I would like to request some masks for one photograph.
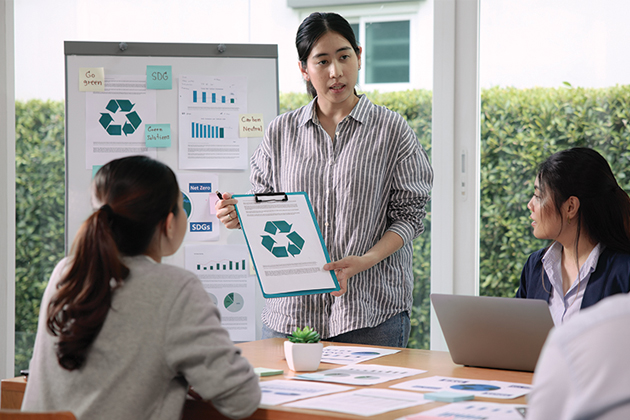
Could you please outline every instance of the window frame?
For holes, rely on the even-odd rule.
[[[367,83],[366,80],[365,62],[362,63],[362,69],[359,73],[359,78],[358,83],[361,88],[367,90],[392,91],[398,91],[411,89],[414,85],[414,81],[420,67],[419,64],[418,52],[414,40],[418,38],[417,21],[417,15],[404,13],[405,14],[397,14],[381,16],[362,16],[348,20],[350,24],[359,24],[359,39],[356,40],[363,49],[364,53],[367,45],[366,40],[367,36],[366,31],[366,25],[369,23],[380,23],[387,22],[408,21],[410,33],[409,38],[409,82],[385,83]]]

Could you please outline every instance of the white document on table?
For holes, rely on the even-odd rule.
[[[401,367],[365,364],[357,364],[313,373],[301,374],[294,377],[297,379],[315,381],[339,383],[351,385],[373,385],[420,374],[425,373],[425,370],[421,370]]]
[[[353,389],[352,387],[337,385],[287,380],[272,380],[259,382],[262,393],[261,405],[277,405],[301,399],[309,398],[338,392],[347,391]]]
[[[247,242],[264,298],[268,298],[323,293],[340,290],[334,271],[324,271],[323,266],[330,261],[324,242],[307,195],[303,192],[283,193],[248,195],[233,195],[238,201],[236,208],[240,223]]]
[[[483,402],[468,401],[470,402],[463,402],[453,403],[426,411],[413,415],[402,417],[396,420],[420,420],[429,416],[433,418],[438,417],[467,420],[523,420],[524,416],[517,410],[522,410],[527,406],[521,405]]]
[[[532,386],[527,384],[496,381],[469,379],[438,376],[433,376],[404,382],[391,386],[391,388],[419,391],[438,392],[442,391],[459,392],[487,398],[506,399],[513,399],[527,394],[531,391]]]
[[[356,415],[367,416],[371,416],[406,408],[431,402],[430,400],[425,400],[422,394],[376,388],[370,388],[359,390],[323,396],[286,404],[287,407],[314,409],[339,412]]]
[[[400,352],[401,350],[380,348],[368,347],[336,346],[329,346],[324,347],[321,362],[325,363],[340,364],[346,365],[360,363],[380,357],[393,354]]]

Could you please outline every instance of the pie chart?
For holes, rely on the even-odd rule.
[[[224,302],[224,306],[228,311],[233,312],[238,312],[242,309],[244,304],[244,300],[242,296],[237,293],[233,292],[226,295]]]

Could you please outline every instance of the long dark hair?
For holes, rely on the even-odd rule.
[[[103,166],[96,174],[93,183],[93,199],[101,206],[82,224],[73,244],[71,266],[59,283],[48,307],[47,327],[52,334],[59,337],[56,349],[59,365],[68,370],[78,369],[84,364],[89,348],[102,328],[111,304],[113,289],[122,285],[123,280],[128,276],[129,270],[120,259],[120,255],[133,256],[143,254],[148,248],[155,233],[170,213],[177,214],[180,191],[173,171],[163,163],[143,156],[133,156],[114,160]]]
[[[360,51],[356,38],[352,28],[345,18],[335,13],[314,12],[307,17],[300,25],[298,29],[295,41],[299,59],[303,69],[306,69],[308,57],[311,52],[314,45],[322,36],[328,32],[335,32],[346,38],[357,55]],[[313,98],[317,96],[317,92],[311,82],[307,80],[307,91]]]
[[[562,206],[569,197],[574,196],[579,199],[580,204],[577,216],[577,228],[576,249],[582,231],[596,243],[598,242],[613,250],[630,253],[630,197],[618,184],[606,159],[593,149],[579,147],[558,152],[549,157],[539,166],[538,175],[541,197],[546,198],[552,198],[555,208],[555,212],[560,216]]]

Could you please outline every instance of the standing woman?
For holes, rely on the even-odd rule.
[[[72,411],[78,419],[176,419],[181,416],[189,384],[204,399],[211,400],[216,408],[228,417],[239,418],[249,416],[261,401],[257,376],[221,326],[218,311],[194,274],[179,268],[161,264],[162,257],[175,253],[181,244],[186,230],[186,217],[182,205],[182,197],[174,173],[166,165],[146,157],[134,156],[112,161],[99,170],[93,182],[93,202],[97,209],[83,224],[75,239],[72,255],[56,265],[43,297],[30,373],[22,406],[25,411]]]
[[[263,338],[285,337],[297,327],[310,326],[318,330],[323,338],[332,341],[406,347],[410,330],[409,316],[413,301],[412,241],[424,231],[422,222],[433,179],[433,173],[426,155],[413,131],[400,115],[383,107],[372,104],[365,95],[357,96],[354,89],[361,64],[361,49],[348,22],[335,13],[313,13],[301,23],[296,38],[300,71],[314,99],[306,106],[280,116],[271,122],[260,145],[251,160],[252,193],[305,191],[310,199],[327,248],[333,262],[324,266],[324,270],[335,270],[341,286],[341,291],[325,294],[268,299],[262,314]],[[229,194],[217,203],[217,215],[228,228],[238,227],[233,200]]]
[[[551,240],[551,245],[532,254],[523,269],[517,297],[547,300],[556,327],[583,309],[591,306],[610,295],[630,292],[630,197],[618,184],[607,161],[596,151],[588,148],[572,148],[554,154],[541,164],[536,178],[534,195],[528,204],[531,214],[534,237]]]

